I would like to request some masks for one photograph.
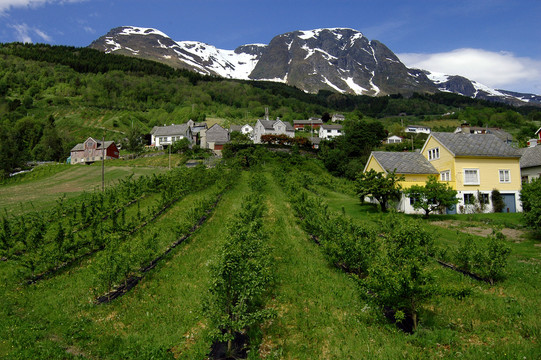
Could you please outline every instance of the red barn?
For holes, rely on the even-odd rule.
[[[75,147],[71,149],[71,164],[75,164],[82,163],[88,164],[97,161],[101,161],[105,149],[105,159],[119,159],[119,151],[114,141],[107,141],[103,142],[90,137],[83,143],[78,143]]]

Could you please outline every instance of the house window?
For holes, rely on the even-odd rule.
[[[438,147],[428,150],[428,159],[431,160],[439,159],[439,147]]]
[[[489,204],[489,194],[485,193],[479,193],[479,203],[482,204],[486,205]]]
[[[450,170],[448,170],[440,173],[440,180],[443,181],[451,181],[451,174]]]
[[[509,183],[511,182],[510,177],[510,170],[499,170],[499,175],[500,183]]]
[[[475,198],[474,194],[470,194],[466,193],[464,195],[464,204],[474,204],[475,202]]]
[[[464,169],[464,185],[478,185],[480,184],[479,177],[479,170],[477,169]]]
[[[410,206],[411,205],[413,206],[415,203],[420,201],[419,196],[418,194],[411,194],[413,195],[409,198],[410,202]]]

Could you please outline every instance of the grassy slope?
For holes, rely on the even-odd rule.
[[[393,329],[386,330],[364,313],[359,299],[355,281],[328,263],[320,250],[299,227],[285,195],[274,181],[271,186],[272,199],[268,203],[269,213],[266,219],[271,230],[272,245],[275,249],[277,268],[276,274],[278,281],[275,297],[271,304],[278,310],[278,319],[266,326],[261,352],[272,357],[298,359],[352,359],[377,357],[383,355],[389,358],[398,358],[403,354],[407,354],[409,345],[403,341],[405,335]]]
[[[436,264],[432,265],[437,282],[444,286],[460,286],[470,288],[473,294],[463,299],[441,296],[434,299],[422,310],[420,329],[415,335],[404,334],[382,319],[359,300],[355,280],[326,262],[321,251],[300,228],[281,188],[269,175],[265,227],[269,231],[276,269],[276,284],[268,306],[276,309],[279,317],[264,324],[260,352],[262,358],[325,359],[465,358],[539,358],[541,291],[538,286],[541,269],[541,249],[534,240],[526,239],[517,243],[509,242],[513,250],[509,263],[507,280],[492,286],[477,282]],[[203,358],[211,345],[205,335],[207,323],[202,313],[201,304],[208,288],[208,265],[218,253],[227,221],[238,209],[247,190],[246,180],[251,174],[244,171],[235,187],[226,194],[207,223],[187,242],[181,245],[168,259],[147,275],[135,290],[107,305],[93,305],[93,257],[56,276],[32,286],[21,285],[12,281],[17,269],[11,262],[0,262],[0,358],[67,358],[78,355],[88,358],[160,358],[172,355],[184,359]],[[321,188],[332,209],[373,225],[387,218],[360,204],[354,196]],[[466,236],[454,229],[443,229],[427,222],[426,226],[433,232],[438,245],[456,246],[458,238]],[[159,220],[165,227],[175,224],[175,213],[186,207],[192,197],[188,197]],[[502,224],[517,224],[519,216],[482,215],[483,219]],[[478,216],[459,215],[452,218],[465,224]]]
[[[50,165],[51,169],[58,166],[58,170],[51,170],[52,175],[48,175],[46,170],[44,175],[33,179],[28,173],[29,180],[24,177],[17,181],[0,186],[0,211],[17,214],[29,210],[31,206],[36,210],[42,210],[55,203],[58,198],[65,194],[67,198],[73,198],[85,191],[92,191],[101,188],[102,174],[101,166],[65,165]],[[109,162],[105,169],[105,182],[106,186],[112,185],[118,180],[132,174],[136,176],[147,175],[157,172],[164,172],[164,168],[133,166],[116,166]]]
[[[419,347],[418,351],[428,358],[433,356],[449,358],[461,357],[470,359],[483,358],[501,358],[532,359],[541,357],[541,348],[538,343],[541,332],[541,324],[538,320],[541,316],[541,290],[538,286],[541,272],[541,251],[538,240],[533,239],[531,234],[526,233],[526,237],[517,240],[507,239],[512,250],[507,267],[507,279],[493,286],[469,278],[433,263],[432,268],[438,284],[443,287],[460,286],[472,289],[472,294],[463,299],[444,296],[436,297],[421,313],[421,328],[416,334],[404,340]],[[458,221],[457,227],[448,229],[433,225],[429,222],[425,222],[426,228],[433,234],[436,246],[457,249],[460,240],[483,241],[483,237],[466,234],[458,230],[474,224],[488,226],[521,228],[521,214],[474,214],[472,215],[432,216],[433,219]],[[377,225],[379,221],[385,221],[386,216],[375,212],[369,205],[361,206],[356,198],[342,193],[329,192],[329,207],[335,211],[342,211],[342,205],[347,215],[368,224]]]
[[[208,262],[215,254],[221,238],[223,228],[228,219],[239,205],[239,200],[245,191],[245,182],[240,182],[235,188],[226,194],[208,223],[193,237],[177,249],[167,260],[146,276],[139,286],[123,297],[107,305],[96,306],[92,303],[94,295],[91,290],[93,278],[92,258],[57,276],[32,286],[7,285],[5,280],[0,290],[4,303],[0,319],[0,356],[12,356],[50,358],[63,358],[74,354],[92,358],[149,358],[154,355],[159,358],[171,355],[170,348],[175,353],[190,353],[199,359],[208,351],[209,343],[199,342],[199,347],[193,348],[191,336],[196,336],[206,326],[201,314],[201,301],[208,287]],[[4,261],[0,266],[0,275],[7,277],[13,265]],[[170,218],[170,224],[175,224],[175,218]]]

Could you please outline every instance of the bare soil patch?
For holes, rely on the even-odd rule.
[[[464,233],[487,237],[493,232],[491,227],[482,226],[478,223],[475,224],[478,226],[465,226],[463,222],[455,220],[446,220],[444,221],[435,221],[431,222],[432,225],[439,226],[444,228],[455,229]],[[526,236],[526,232],[522,230],[513,229],[509,228],[504,228],[500,230],[507,238],[516,241],[522,241]]]

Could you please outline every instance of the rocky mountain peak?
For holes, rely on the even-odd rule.
[[[224,50],[198,41],[175,41],[164,33],[156,29],[131,26],[121,26],[113,29],[92,43],[89,47],[105,52],[139,57],[165,63],[176,68],[186,69],[209,75],[215,75],[227,78],[261,80],[282,82],[308,92],[316,93],[320,90],[330,90],[334,92],[377,96],[398,93],[405,94],[444,91],[457,93],[467,96],[516,104],[541,104],[541,96],[495,90],[462,77],[431,73],[427,71],[407,68],[394,53],[381,42],[367,39],[360,31],[348,28],[327,28],[293,31],[275,36],[268,45],[260,44],[248,44],[240,46],[233,50]]]

